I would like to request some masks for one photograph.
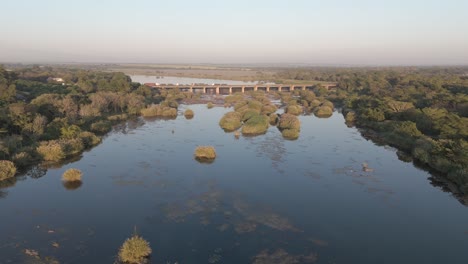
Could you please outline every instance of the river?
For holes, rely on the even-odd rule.
[[[311,116],[301,116],[301,134],[297,141],[284,140],[276,127],[270,127],[265,135],[236,139],[232,133],[226,133],[217,125],[221,116],[230,109],[219,107],[207,109],[206,105],[181,105],[176,120],[134,120],[118,126],[96,147],[85,153],[77,160],[40,173],[19,176],[17,182],[0,189],[0,263],[32,263],[25,250],[35,250],[41,258],[52,257],[62,263],[113,263],[121,244],[135,231],[149,241],[153,250],[152,263],[417,263],[465,263],[468,258],[468,209],[449,194],[430,184],[428,173],[398,159],[394,148],[378,146],[362,137],[358,129],[345,126],[343,115],[336,112],[330,118],[322,119]],[[197,145],[214,145],[218,155],[214,163],[202,164],[193,159],[193,152]],[[83,170],[83,185],[65,188],[62,184],[61,176],[68,167]],[[188,121],[181,113],[188,107],[195,111],[195,117]],[[361,165],[366,162],[373,172],[364,172]]]

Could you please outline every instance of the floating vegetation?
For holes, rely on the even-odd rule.
[[[184,113],[185,118],[188,119],[192,119],[194,117],[194,113],[193,110],[189,109],[186,109]]]
[[[147,263],[149,257],[152,251],[148,242],[141,237],[137,235],[133,235],[133,236],[125,241],[120,249],[118,254],[119,258],[122,262],[127,263],[136,264]]]
[[[257,226],[257,224],[253,222],[242,222],[235,225],[235,231],[240,234],[252,232],[256,230]]]
[[[62,180],[65,182],[80,182],[82,177],[82,173],[81,171],[77,169],[72,168],[65,171],[62,176]]]
[[[279,249],[269,254],[269,250],[264,250],[255,256],[253,260],[253,264],[285,264],[306,263],[315,263],[318,259],[317,254],[313,253],[307,256],[301,255],[292,255],[287,252],[283,249]]]
[[[297,139],[299,136],[300,129],[300,125],[301,125],[299,120],[296,116],[291,114],[286,113],[282,115],[281,116],[279,120],[278,127],[282,133],[282,136],[287,139]]]
[[[315,111],[314,112],[315,116],[322,118],[327,118],[333,115],[333,108],[327,105],[324,105],[317,107]]]
[[[236,112],[228,112],[223,116],[219,122],[219,124],[226,132],[230,132],[234,131],[238,129],[242,126],[241,119],[242,115],[240,113]]]
[[[303,112],[303,110],[301,106],[297,105],[288,105],[285,110],[285,113],[291,114],[293,115],[297,115],[295,116],[302,114]]]
[[[155,105],[154,104],[150,106],[141,110],[141,115],[145,117],[157,117],[172,118],[176,118],[177,116],[177,108],[169,107],[171,106]]]
[[[200,146],[195,149],[195,154],[194,152],[195,159],[201,162],[212,162],[216,157],[216,152],[214,147],[212,146]]]
[[[204,225],[208,222],[210,217],[224,215],[226,222],[216,228],[221,232],[226,230],[232,225],[236,232],[240,234],[252,232],[256,230],[258,226],[262,225],[280,231],[285,231],[300,232],[300,230],[291,224],[288,219],[259,206],[250,206],[245,202],[238,198],[226,197],[219,191],[211,187],[210,190],[192,198],[183,203],[177,203],[168,205],[165,209],[167,218],[176,222],[181,222],[185,221],[186,217],[193,215],[200,215],[200,223]],[[222,207],[223,205],[235,211],[229,211]]]
[[[269,118],[265,115],[258,114],[253,116],[246,121],[242,127],[242,134],[245,135],[257,135],[264,134],[267,132],[269,125]]]

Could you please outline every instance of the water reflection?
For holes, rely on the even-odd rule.
[[[46,175],[47,171],[47,168],[43,166],[39,165],[35,165],[37,166],[33,166],[30,170],[29,168],[28,172],[25,174],[31,178],[36,179],[38,179]]]
[[[62,185],[66,188],[65,189],[70,191],[75,190],[81,187],[83,183],[81,182],[83,181],[62,181]]]

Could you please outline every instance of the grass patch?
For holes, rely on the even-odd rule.
[[[81,181],[82,176],[82,172],[81,171],[77,169],[72,168],[65,171],[62,176],[62,180],[65,182],[72,182]]]
[[[137,235],[133,235],[132,237],[127,239],[123,244],[120,249],[118,255],[120,260],[125,263],[129,263],[136,264],[145,263],[145,262],[152,252],[149,244],[146,240],[141,237]]]
[[[196,148],[195,151],[194,155],[196,160],[203,162],[204,161],[211,161],[215,159],[216,157],[216,152],[214,147],[212,146],[200,146]]]
[[[212,102],[208,102],[207,104],[207,108],[210,109],[214,107],[214,104]]]
[[[259,114],[257,114],[248,119],[244,124],[242,128],[242,134],[245,135],[255,135],[264,134],[268,130],[269,124],[269,120],[268,116]]]
[[[194,117],[194,113],[193,110],[189,109],[186,109],[184,113],[185,118],[188,119],[192,119]]]
[[[284,138],[294,140],[298,138],[300,133],[300,131],[296,129],[285,129],[283,130],[282,131],[282,135]]]
[[[314,111],[315,116],[324,118],[328,118],[328,117],[332,116],[333,112],[333,108],[327,105],[323,105],[316,108],[315,113]]]
[[[145,117],[157,117],[172,118],[176,118],[177,116],[177,109],[172,107],[161,105],[152,105],[146,108],[145,108],[140,111],[141,115]]]
[[[285,112],[289,114],[296,115],[296,116],[302,114],[303,112],[303,110],[301,106],[299,105],[290,105],[286,107]]]
[[[287,139],[296,139],[299,137],[300,129],[300,122],[297,116],[290,114],[286,113],[282,115],[281,116],[279,120],[278,127],[282,133],[282,136]]]
[[[241,119],[241,114],[237,112],[228,112],[223,116],[219,122],[219,125],[227,132],[231,132],[236,130],[242,126]]]

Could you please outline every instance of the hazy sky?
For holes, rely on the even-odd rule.
[[[468,64],[468,0],[282,0],[132,0],[0,0],[0,62],[140,62],[163,63],[296,63],[319,64],[402,64],[406,65],[449,64]]]

